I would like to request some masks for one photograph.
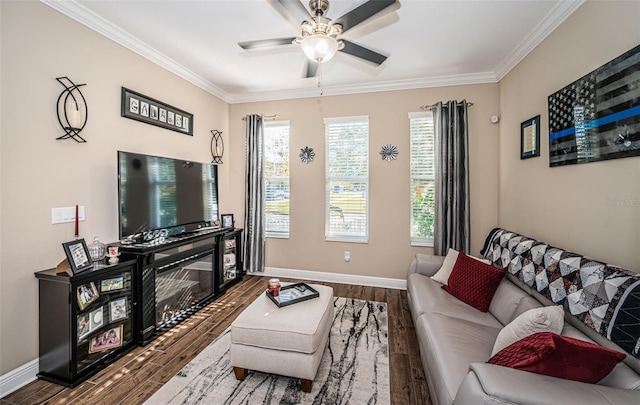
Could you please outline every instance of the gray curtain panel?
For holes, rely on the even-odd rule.
[[[244,258],[244,267],[246,272],[264,272],[264,241],[263,196],[264,161],[263,156],[263,139],[264,129],[262,116],[253,114],[245,116],[246,126],[246,169],[245,204],[244,242],[243,246]]]
[[[468,132],[467,103],[464,99],[462,102],[452,101],[446,103],[438,102],[432,110],[434,119],[435,139],[435,200],[434,251],[435,255],[445,255],[450,247],[468,254],[470,249],[469,183],[468,176]]]

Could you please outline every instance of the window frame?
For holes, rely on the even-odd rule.
[[[287,127],[287,143],[286,147],[287,151],[286,155],[288,167],[288,176],[266,176],[266,169],[263,178],[263,188],[264,192],[263,197],[263,213],[265,220],[265,238],[273,238],[286,239],[290,237],[291,227],[291,202],[290,198],[291,192],[291,152],[290,141],[291,135],[290,131],[291,129],[289,120],[281,120],[277,121],[268,121],[264,123],[264,149],[263,153],[265,165],[267,161],[266,141],[267,133],[269,128],[283,127]],[[289,193],[289,197],[287,200],[288,222],[286,231],[278,231],[268,230],[266,221],[267,213],[267,182],[274,179],[277,181],[283,181],[285,178],[288,185]]]
[[[325,160],[325,241],[336,242],[359,243],[368,243],[369,239],[369,214],[370,210],[369,206],[370,184],[370,127],[369,116],[351,116],[347,117],[340,117],[324,118],[325,130],[325,153],[327,157]],[[367,128],[366,143],[362,149],[366,151],[366,176],[330,176],[330,161],[329,156],[330,152],[329,137],[329,132],[332,125],[339,125],[342,124],[366,124]],[[332,191],[330,185],[335,181],[364,183],[365,191],[364,235],[357,235],[335,234],[331,232],[331,193]]]
[[[414,219],[413,200],[415,192],[414,191],[414,180],[421,181],[429,181],[433,182],[435,187],[436,168],[435,165],[435,128],[433,128],[433,113],[430,111],[424,111],[422,112],[412,112],[408,113],[409,123],[409,147],[410,151],[409,178],[410,182],[409,189],[409,216],[410,224],[409,233],[411,246],[430,247],[434,247],[434,236],[426,237],[414,236],[413,232],[414,228]],[[426,174],[414,175],[412,171],[414,155],[413,145],[414,141],[413,137],[415,136],[412,130],[412,119],[426,119],[431,121],[434,150],[432,165],[433,165],[433,175]],[[435,219],[435,212],[434,214],[434,221]]]

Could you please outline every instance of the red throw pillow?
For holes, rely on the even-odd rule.
[[[501,280],[505,274],[505,270],[494,267],[472,258],[460,252],[448,281],[448,285],[441,286],[443,289],[457,298],[483,312],[487,312],[493,297]]]
[[[508,346],[497,353],[487,362],[489,363],[555,377],[590,383],[596,383],[609,374],[616,365],[625,358],[625,354],[591,343],[576,339],[563,336],[550,332],[540,332],[528,336]]]

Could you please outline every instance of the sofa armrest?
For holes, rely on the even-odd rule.
[[[421,254],[416,254],[409,267],[408,271],[408,275],[414,273],[421,274],[427,276],[432,276],[437,273],[444,261],[445,257],[444,256],[440,256],[425,254]]]
[[[621,389],[557,378],[485,363],[472,363],[468,374],[459,388],[454,403],[459,404],[501,404],[510,403],[524,405],[548,405],[577,403],[600,404],[640,404],[640,391]]]

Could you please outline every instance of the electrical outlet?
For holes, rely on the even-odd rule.
[[[344,254],[344,258],[345,262],[349,262],[350,260],[350,253],[349,251],[345,251]]]

